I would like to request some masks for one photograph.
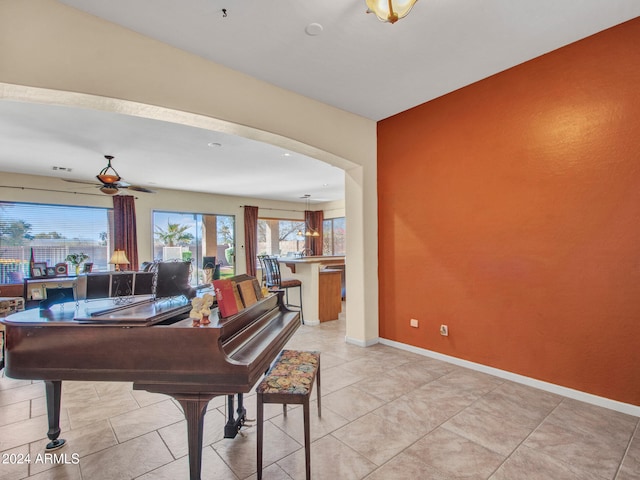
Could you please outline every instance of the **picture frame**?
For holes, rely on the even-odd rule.
[[[68,267],[66,263],[59,263],[54,266],[55,271],[55,276],[67,276],[68,274]]]
[[[55,267],[47,267],[46,271],[48,277],[52,277],[56,276],[56,271]]]
[[[33,277],[45,277],[47,274],[47,266],[46,262],[34,262],[33,265],[31,275]]]
[[[85,262],[83,266],[83,270],[82,273],[90,273],[92,272],[93,264],[92,262]]]
[[[31,299],[34,300],[41,300],[43,299],[42,290],[38,288],[33,288],[35,289],[31,289]]]

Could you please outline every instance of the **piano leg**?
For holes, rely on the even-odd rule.
[[[235,418],[234,405],[234,395],[228,395],[228,403],[227,407],[228,411],[228,419],[224,429],[224,438],[235,438],[237,434],[245,423],[246,415],[246,410],[243,405],[243,394],[239,392],[238,397],[237,419]]]
[[[239,392],[238,397],[238,406],[237,410],[238,418],[242,420],[242,424],[244,425],[246,418],[246,409],[244,408],[243,401],[243,394]]]
[[[45,387],[48,419],[49,429],[47,433],[48,438],[52,441],[45,446],[47,451],[55,450],[63,446],[65,443],[65,439],[58,439],[61,432],[60,425],[61,389],[61,381],[45,381]]]
[[[208,403],[216,395],[202,394],[171,394],[182,406],[187,423],[188,433],[188,445],[190,476],[190,480],[201,480],[201,468],[203,437],[203,425],[204,417]]]

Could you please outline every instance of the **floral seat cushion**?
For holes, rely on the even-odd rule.
[[[256,393],[268,393],[289,394],[306,395],[310,393],[319,363],[320,353],[315,351],[307,351],[283,350],[272,367],[267,373],[265,377],[256,389]]]

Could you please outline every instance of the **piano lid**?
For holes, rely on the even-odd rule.
[[[47,309],[38,310],[34,309],[18,312],[2,320],[4,324],[23,325],[28,324],[34,326],[45,324],[63,326],[82,324],[134,326],[148,326],[190,311],[191,307],[190,302],[186,297],[179,297],[168,299],[155,300],[150,296],[139,296],[129,303],[123,304],[117,304],[113,298],[90,301],[69,302],[52,306]]]

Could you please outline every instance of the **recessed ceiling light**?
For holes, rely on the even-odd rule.
[[[293,154],[286,152],[281,155],[285,157],[289,157]]]
[[[221,143],[217,142],[209,142],[207,145],[210,147],[221,147],[222,145]]]
[[[305,29],[306,34],[310,36],[315,36],[320,35],[323,31],[323,27],[321,24],[317,23],[310,23]]]

